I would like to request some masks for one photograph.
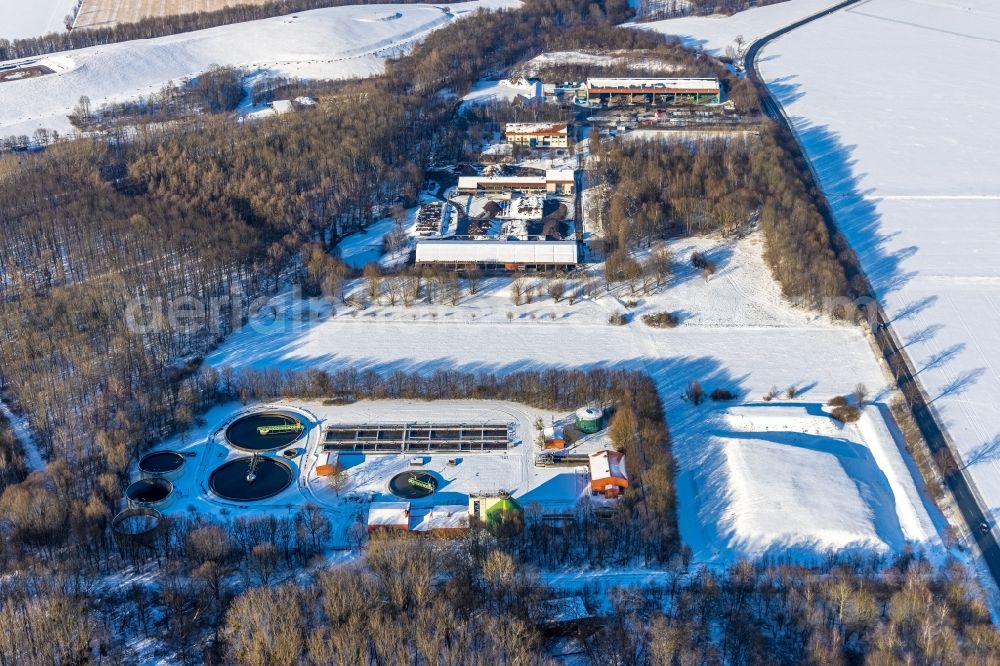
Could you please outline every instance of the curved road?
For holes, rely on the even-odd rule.
[[[953,443],[942,426],[915,378],[914,366],[906,354],[891,326],[891,321],[874,298],[871,303],[866,303],[866,308],[875,307],[872,334],[899,387],[908,398],[907,403],[917,425],[932,454],[941,476],[954,498],[971,535],[975,538],[994,581],[1000,586],[1000,547],[992,530],[984,531],[979,528],[984,523],[989,524],[987,507],[961,465]],[[750,45],[744,58],[744,67],[750,80],[755,84],[761,98],[763,111],[796,140],[794,144],[803,161],[810,169],[802,176],[817,194],[817,205],[831,233],[836,232],[836,222],[813,166],[779,103],[772,96],[758,70],[757,59],[760,51],[772,41],[804,25],[855,4],[861,0],[848,0],[784,27],[760,38]],[[866,276],[862,275],[868,294],[875,294]]]

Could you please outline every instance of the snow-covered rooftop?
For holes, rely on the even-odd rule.
[[[546,181],[544,177],[538,176],[463,176],[458,178],[458,190],[472,190],[480,188],[483,185],[505,185],[509,184],[512,188],[520,187],[537,188],[544,188]]]
[[[546,171],[545,178],[546,182],[574,182],[574,171],[569,169],[550,169]]]
[[[425,509],[415,509],[410,517],[409,530],[416,532],[421,532],[446,529],[463,529],[469,527],[469,513],[467,505],[440,505]]]
[[[548,135],[557,134],[564,135],[568,133],[568,127],[567,123],[508,123],[504,126],[506,135],[517,134],[541,134]]]
[[[608,450],[604,450],[591,454],[589,459],[591,479],[598,480],[612,478],[623,479],[627,479],[624,463],[624,454],[617,452]]]
[[[410,506],[408,502],[376,502],[371,504],[368,516],[368,527],[384,527],[409,528],[410,514]]]
[[[469,241],[445,240],[422,240],[416,244],[416,262],[421,263],[453,263],[474,262],[492,264],[576,264],[578,260],[576,241],[531,241],[481,240]]]
[[[458,178],[458,191],[470,191],[487,187],[516,189],[521,188],[540,189],[545,188],[548,183],[573,183],[575,179],[574,171],[570,169],[548,169],[544,176],[463,176]]]
[[[665,91],[680,90],[695,90],[707,92],[719,92],[719,80],[714,78],[587,78],[586,86],[590,91],[601,90],[645,90],[654,91],[660,89]]]

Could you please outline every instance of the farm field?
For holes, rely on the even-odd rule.
[[[143,18],[152,16],[159,17],[198,12],[209,12],[240,4],[264,4],[270,0],[84,0],[75,25],[76,28],[91,28],[108,27],[120,23],[136,22]]]
[[[1000,215],[1000,142],[996,134],[996,94],[980,83],[995,79],[994,63],[1000,54],[1000,12],[993,2],[974,0],[960,6],[941,1],[872,0],[841,11],[782,37],[761,54],[761,70],[776,98],[782,103],[820,178],[841,228],[846,233],[918,373],[917,377],[964,460],[964,466],[994,517],[1000,505],[1000,413],[994,408],[1000,392],[1000,235],[995,224]],[[851,48],[843,48],[843,35],[851,35]]]
[[[369,76],[383,71],[385,59],[404,53],[427,33],[482,8],[515,7],[517,0],[480,0],[449,5],[450,12],[434,5],[367,5],[323,9],[158,38],[98,46],[32,59],[32,63],[50,67],[56,74],[4,83],[0,96],[0,136],[31,135],[39,128],[68,132],[72,129],[67,117],[82,96],[89,96],[92,107],[144,97],[161,90],[167,83],[191,78],[215,65],[242,67],[251,75],[277,75],[315,79],[339,79]]]
[[[28,2],[21,0],[0,0],[0,39],[21,39],[41,36],[49,33],[65,31],[64,17],[70,14],[75,4],[75,0],[32,0]]]

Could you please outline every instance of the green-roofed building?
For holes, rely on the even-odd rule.
[[[484,522],[490,531],[498,535],[511,535],[519,532],[523,529],[524,515],[523,507],[505,491],[494,495],[471,495],[469,502],[469,514],[471,518]]]

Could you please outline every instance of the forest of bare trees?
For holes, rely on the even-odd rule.
[[[742,131],[728,137],[690,141],[619,141],[600,144],[593,170],[593,179],[611,193],[596,211],[610,243],[611,262],[625,262],[625,251],[670,235],[718,233],[737,237],[759,224],[765,238],[765,259],[786,296],[816,307],[826,299],[848,295],[848,284],[822,217],[797,175],[796,167],[779,144],[773,130],[765,124],[753,133]]]
[[[585,586],[580,590],[594,620],[567,623],[558,630],[564,650],[568,638],[586,663],[634,666],[676,664],[997,664],[1000,635],[990,623],[989,611],[963,568],[957,565],[939,569],[906,557],[877,573],[870,562],[831,563],[828,574],[819,577],[804,567],[737,563],[721,572],[670,573],[649,587],[607,590]],[[548,664],[553,636],[538,623],[545,600],[558,595],[505,553],[501,544],[481,542],[481,533],[455,543],[418,540],[373,542],[361,561],[320,574],[310,583],[253,589],[236,598],[226,614],[221,657],[225,663],[258,664]]]

